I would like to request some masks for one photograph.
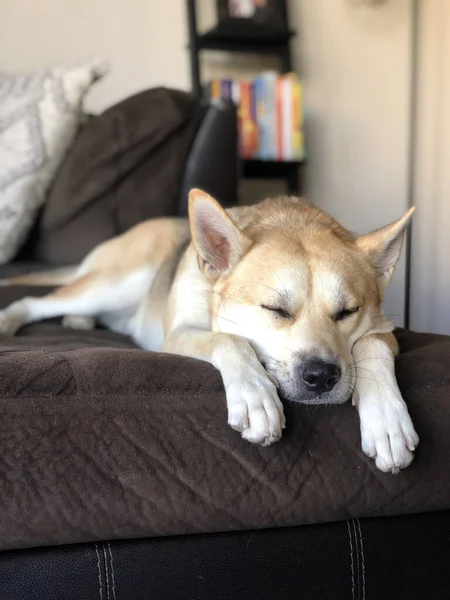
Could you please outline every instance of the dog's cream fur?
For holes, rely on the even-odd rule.
[[[200,190],[192,190],[189,200],[190,226],[184,219],[162,219],[145,222],[94,249],[77,269],[71,283],[42,298],[23,298],[0,312],[0,332],[14,334],[23,324],[62,315],[66,326],[91,329],[97,321],[115,331],[128,334],[144,349],[182,354],[211,362],[221,373],[226,391],[229,424],[251,442],[267,445],[280,439],[285,422],[280,395],[294,401],[308,403],[343,403],[352,396],[360,415],[363,452],[374,458],[379,469],[394,472],[410,464],[419,441],[397,384],[394,371],[395,340],[381,307],[384,290],[391,279],[402,248],[404,232],[412,210],[395,223],[356,239],[330,217],[302,199],[285,197],[269,200],[254,206],[223,210],[216,201]],[[19,283],[46,283],[46,276],[28,276],[9,281]],[[68,281],[68,273],[61,273],[61,281]]]

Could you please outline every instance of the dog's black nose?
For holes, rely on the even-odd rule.
[[[341,370],[336,364],[330,363],[315,359],[308,362],[303,366],[302,378],[310,390],[319,394],[330,391],[339,381],[341,374]]]

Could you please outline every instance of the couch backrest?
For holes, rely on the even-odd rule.
[[[161,216],[174,215],[178,213],[180,188],[188,155],[198,128],[201,113],[198,100],[188,93],[158,88],[140,93],[112,107],[100,115],[94,117],[83,127],[55,179],[45,206],[28,245],[28,258],[56,265],[77,263],[96,245],[124,231],[143,220]]]
[[[238,170],[238,134],[236,108],[234,104],[228,101],[220,100],[202,108],[204,115],[189,154],[179,194],[178,214],[187,216],[188,194],[193,187],[203,189],[213,196],[225,206],[231,206],[237,204]]]

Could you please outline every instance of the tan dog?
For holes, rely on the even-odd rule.
[[[94,249],[73,274],[71,283],[42,298],[24,298],[0,312],[0,332],[12,334],[24,324],[55,316],[65,316],[65,325],[80,328],[92,328],[96,320],[115,331],[130,335],[144,349],[182,354],[211,362],[221,373],[226,391],[229,424],[251,442],[267,445],[280,439],[285,422],[279,395],[296,402],[338,404],[352,397],[359,411],[363,451],[375,458],[378,469],[395,472],[410,464],[419,441],[394,376],[394,356],[397,350],[391,323],[385,318],[381,306],[384,291],[391,279],[402,248],[405,228],[413,210],[391,225],[355,239],[332,218],[302,199],[287,197],[268,200],[254,206],[223,210],[217,202],[201,190],[192,190],[189,199],[190,226],[184,219],[162,219],[145,222]],[[59,278],[45,275],[19,277],[6,283],[55,283]]]

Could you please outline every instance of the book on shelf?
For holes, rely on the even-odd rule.
[[[239,135],[239,150],[241,158],[271,161],[302,161],[305,157],[302,83],[294,72],[279,76],[276,72],[268,71],[261,74],[251,81],[213,80],[204,86],[205,98],[209,100],[227,99],[236,103]]]

